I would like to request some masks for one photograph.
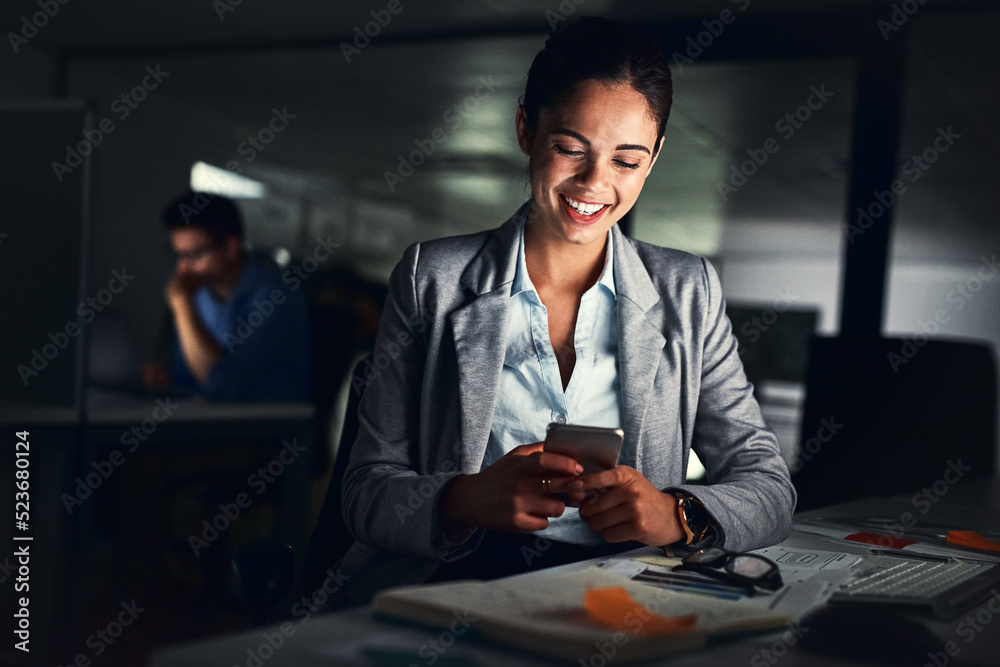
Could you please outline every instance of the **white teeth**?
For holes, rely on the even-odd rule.
[[[573,200],[568,197],[564,196],[565,201],[575,210],[585,215],[592,215],[604,208],[605,204],[587,204]]]

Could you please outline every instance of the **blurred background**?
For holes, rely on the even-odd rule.
[[[551,29],[586,14],[637,21],[658,39],[674,65],[675,98],[664,149],[624,230],[634,238],[707,256],[718,268],[747,371],[793,470],[818,453],[801,447],[818,429],[809,417],[842,418],[808,403],[812,337],[879,340],[878,371],[940,406],[958,394],[977,420],[977,474],[994,474],[997,447],[996,344],[1000,338],[1000,225],[992,203],[1000,144],[1000,6],[967,0],[857,1],[727,0],[688,2],[437,0],[328,3],[312,1],[17,1],[0,7],[0,142],[4,211],[0,218],[0,268],[3,278],[3,440],[30,426],[38,444],[32,449],[34,534],[41,556],[34,571],[32,655],[53,664],[83,654],[105,664],[141,664],[151,648],[245,626],[245,613],[226,586],[228,551],[242,540],[287,530],[299,548],[316,520],[335,456],[348,369],[371,346],[388,274],[406,246],[417,241],[497,227],[527,198],[526,161],[514,140],[513,121],[530,62]],[[251,251],[298,277],[312,307],[328,319],[318,338],[331,390],[307,412],[274,411],[275,442],[301,434],[313,444],[303,500],[273,488],[220,538],[216,556],[192,558],[189,537],[244,488],[248,472],[277,455],[226,426],[245,417],[214,412],[173,438],[187,448],[170,454],[172,481],[160,496],[135,496],[166,473],[148,446],[129,456],[76,512],[62,498],[118,445],[119,436],[151,412],[96,399],[86,386],[135,373],[136,363],[154,357],[164,322],[163,287],[174,267],[159,220],[164,204],[187,188],[233,196],[244,216]],[[115,269],[135,277],[29,388],[17,368],[79,314],[74,306],[106,286]],[[932,358],[928,338],[971,345],[985,354],[973,361],[976,380],[945,356],[928,377],[915,369]],[[134,597],[147,608],[114,644],[92,639]],[[935,470],[967,441],[943,418],[951,436],[929,457]],[[925,449],[891,424],[898,437],[886,449],[920,458]],[[928,432],[927,412],[912,401],[899,408],[916,431]],[[133,531],[153,523],[149,549],[127,553]],[[220,459],[205,473],[183,457]],[[228,437],[238,443],[220,455],[207,450]],[[843,419],[845,435],[862,430],[860,419]],[[4,646],[5,665],[29,658]]]

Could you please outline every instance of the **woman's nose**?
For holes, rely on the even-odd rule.
[[[577,175],[577,180],[579,184],[594,192],[600,192],[604,190],[607,182],[607,177],[606,168],[602,165],[600,161],[589,159],[583,163],[580,171]]]

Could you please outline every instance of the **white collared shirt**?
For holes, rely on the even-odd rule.
[[[489,465],[517,446],[545,440],[547,424],[555,422],[616,428],[621,427],[616,296],[613,273],[614,249],[612,234],[608,232],[604,267],[597,282],[582,295],[574,335],[576,362],[569,382],[564,392],[558,365],[549,334],[547,311],[528,275],[524,250],[524,225],[520,226],[517,265],[512,288],[504,361],[497,404],[483,467]],[[579,519],[577,508],[567,508],[563,516],[549,519],[549,527],[536,534],[559,541],[586,544],[602,544],[604,539]]]

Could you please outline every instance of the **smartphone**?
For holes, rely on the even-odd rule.
[[[624,435],[622,429],[564,424],[553,422],[548,425],[543,450],[564,455],[574,459],[584,467],[584,474],[594,473],[613,468],[617,463]]]

